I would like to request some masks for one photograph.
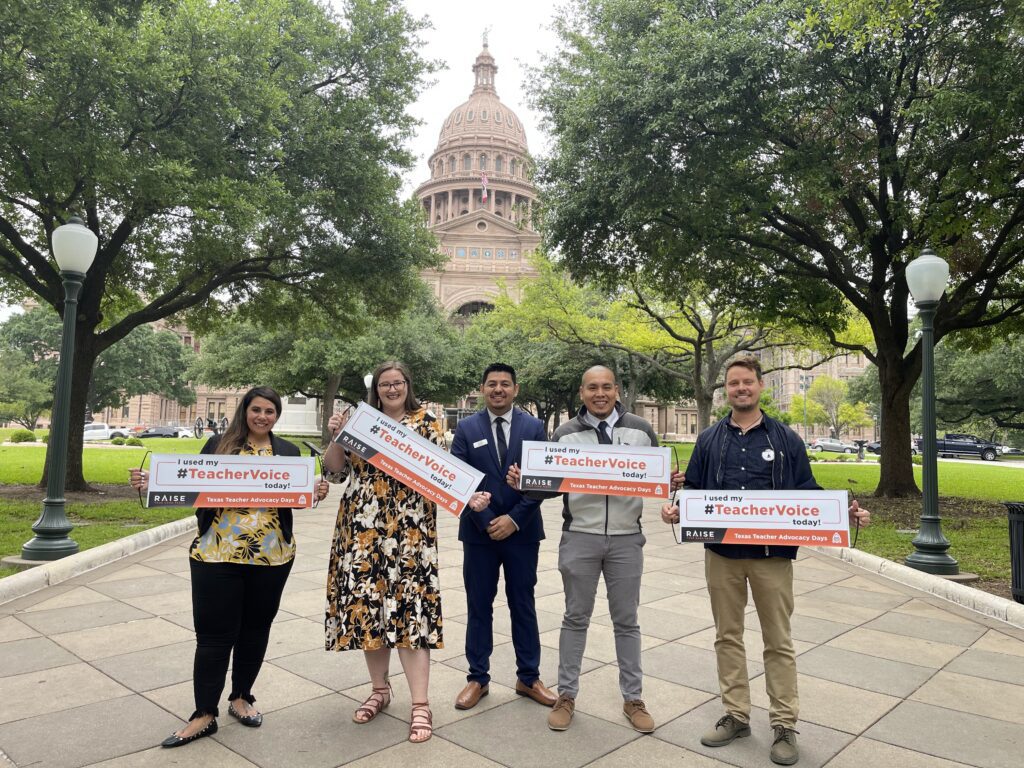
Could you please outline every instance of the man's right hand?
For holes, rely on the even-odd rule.
[[[680,520],[680,510],[678,505],[665,504],[662,508],[661,513],[662,520],[667,524],[677,524]]]
[[[512,464],[509,468],[506,478],[507,484],[513,488],[519,490],[521,475],[520,469],[517,464]]]

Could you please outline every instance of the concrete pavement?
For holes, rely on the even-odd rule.
[[[396,656],[392,661],[395,702],[370,725],[354,725],[350,714],[370,691],[362,654],[323,651],[324,581],[336,505],[328,499],[319,509],[295,515],[299,552],[255,692],[267,719],[261,729],[247,729],[222,713],[219,734],[177,750],[155,747],[191,710],[192,634],[186,534],[0,606],[0,763],[19,766],[128,768],[191,765],[231,768],[370,766],[407,763],[422,766],[715,766],[769,766],[770,735],[762,673],[760,631],[751,605],[746,639],[755,708],[752,737],[715,750],[700,746],[699,735],[720,716],[713,649],[714,631],[703,575],[703,549],[698,545],[676,545],[650,503],[640,619],[644,638],[645,700],[659,727],[648,737],[631,730],[621,711],[613,637],[605,599],[599,598],[590,632],[575,719],[567,733],[547,729],[545,708],[514,694],[515,672],[508,615],[499,593],[490,695],[471,711],[456,711],[451,703],[465,681],[464,641],[466,606],[456,520],[445,515],[439,529],[445,648],[432,654],[431,696],[436,734],[425,746],[406,743],[410,701]],[[1024,737],[1024,630],[831,557],[805,550],[796,565],[797,606],[792,626],[799,657],[801,767],[845,768],[865,766],[1019,768]],[[543,648],[542,678],[554,688],[562,597],[557,558],[560,519],[557,501],[543,507],[548,538],[541,548],[537,603]]]

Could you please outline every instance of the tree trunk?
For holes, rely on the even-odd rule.
[[[878,369],[881,393],[880,403],[881,409],[880,436],[882,447],[880,462],[881,466],[879,482],[875,495],[879,497],[920,497],[921,493],[915,481],[911,456],[911,437],[909,400],[916,378],[912,369],[908,373],[907,364],[911,361],[904,361],[902,354],[884,355],[878,356]]]
[[[698,433],[702,432],[710,426],[713,407],[713,399],[714,395],[713,391],[709,393],[697,389],[695,392],[695,400],[697,407]]]
[[[322,408],[321,431],[322,444],[327,445],[331,437],[328,423],[334,411],[334,404],[340,388],[341,378],[341,374],[330,374],[326,380],[321,404]]]
[[[93,326],[83,323],[79,320],[76,330],[75,347],[72,365],[72,381],[70,391],[70,403],[65,490],[76,491],[96,491],[84,480],[83,465],[83,433],[87,410],[88,394],[92,371],[98,354],[94,344]],[[43,473],[39,486],[46,489],[48,468],[50,464],[50,451],[54,450],[54,445],[48,442]],[[124,479],[126,484],[128,479],[126,473]],[[54,412],[53,419],[58,416]]]

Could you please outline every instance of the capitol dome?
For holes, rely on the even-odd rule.
[[[527,141],[523,125],[516,114],[501,102],[495,89],[495,76],[498,68],[486,45],[474,63],[475,84],[469,99],[452,111],[442,125],[436,152],[442,152],[454,144],[461,144],[466,138],[475,143],[488,136],[494,139],[496,145],[504,145],[524,154],[528,152]]]
[[[430,177],[415,190],[425,216],[446,259],[443,267],[421,273],[446,311],[460,319],[493,305],[502,288],[517,297],[521,280],[537,275],[529,259],[538,249],[541,238],[534,225],[536,190],[531,179],[532,168],[524,127],[518,116],[499,100],[495,87],[497,66],[485,43],[473,66],[474,86],[468,100],[451,111],[441,127],[438,143],[429,159]]]

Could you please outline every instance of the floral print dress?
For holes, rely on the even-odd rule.
[[[354,454],[347,453],[349,480],[340,504],[329,561],[325,625],[327,650],[375,650],[385,648],[442,648],[442,617],[438,574],[436,506]],[[407,414],[400,422],[439,445],[445,445],[437,420],[424,409]]]

